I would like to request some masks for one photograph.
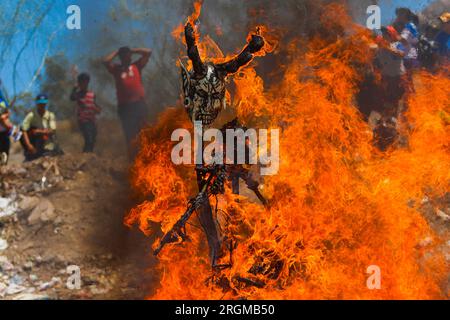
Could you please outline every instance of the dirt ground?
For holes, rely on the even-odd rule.
[[[19,144],[14,144],[9,166],[2,168],[0,197],[14,200],[16,209],[14,214],[2,217],[0,212],[0,238],[7,242],[7,248],[0,251],[0,299],[142,299],[152,291],[151,284],[155,282],[153,273],[147,271],[155,262],[149,251],[149,239],[144,237],[139,230],[131,230],[123,225],[123,215],[133,205],[128,186],[128,162],[119,124],[114,121],[104,121],[99,124],[97,149],[94,155],[81,154],[82,140],[75,126],[67,122],[59,125],[58,138],[65,152],[64,156],[51,159],[41,159],[31,163],[24,164]],[[34,211],[30,207],[43,200],[49,201],[54,208],[54,214],[48,219],[40,217],[37,222],[29,223]],[[80,266],[81,288],[73,290],[67,288],[66,283],[68,278],[67,267],[73,265]],[[47,183],[41,183],[44,175]]]
[[[7,248],[2,250],[0,245],[0,299],[143,299],[156,290],[159,276],[152,268],[157,262],[149,250],[153,239],[145,237],[142,232],[136,229],[131,230],[123,224],[123,216],[135,203],[130,192],[128,180],[129,162],[126,156],[126,149],[120,126],[117,121],[101,121],[98,126],[99,132],[95,154],[81,154],[83,141],[76,125],[69,122],[58,122],[58,140],[66,155],[54,158],[44,158],[25,164],[20,143],[13,144],[9,165],[1,168],[0,198],[11,200],[14,209],[12,214],[4,216],[0,210],[0,239],[6,240]],[[67,289],[69,275],[67,268],[74,265],[80,268],[82,287],[78,290]],[[54,210],[49,219],[46,211],[36,218],[35,208],[50,202]],[[258,200],[242,184],[243,194]]]
[[[15,143],[9,165],[1,168],[0,185],[0,299],[143,299],[157,290],[159,276],[153,268],[157,262],[151,254],[150,246],[152,239],[147,238],[138,230],[131,230],[123,225],[124,214],[135,204],[128,183],[129,163],[126,156],[126,150],[119,124],[114,121],[101,121],[99,125],[98,144],[94,155],[81,154],[82,140],[76,126],[68,122],[60,123],[58,137],[66,155],[55,158],[46,158],[24,164],[19,143]],[[449,249],[450,193],[439,199],[423,198],[419,209],[443,241],[435,250],[442,250],[448,261],[450,257]],[[79,266],[81,275],[81,289],[69,289],[66,284],[69,277],[67,268],[74,265]],[[422,239],[420,246],[432,248],[433,238]],[[243,195],[255,198],[242,184]],[[449,281],[443,284],[443,290],[448,292]],[[10,201],[10,213],[4,201]]]

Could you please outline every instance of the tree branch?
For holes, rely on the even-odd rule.
[[[25,50],[28,46],[28,45],[41,24],[43,20],[47,15],[53,6],[55,2],[55,0],[53,0],[47,7],[42,14],[38,19],[34,28],[30,33],[26,40],[24,44],[19,51],[16,57],[13,67],[13,87],[14,97],[17,93],[17,88],[16,84],[17,74],[17,66],[21,57],[21,56]]]

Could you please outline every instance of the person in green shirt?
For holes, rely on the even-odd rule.
[[[47,110],[48,100],[48,96],[45,94],[41,94],[36,97],[36,108],[32,111],[28,113],[22,123],[21,127],[23,134],[21,142],[24,149],[25,161],[31,161],[46,155],[54,155],[58,148],[55,143],[56,121],[54,113]]]

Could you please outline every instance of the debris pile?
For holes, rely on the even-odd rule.
[[[127,197],[127,163],[122,159],[105,159],[92,155],[82,155],[78,154],[52,158],[43,158],[30,163],[14,164],[1,168],[0,189],[0,299],[34,300],[53,299],[105,299],[121,297],[140,297],[145,291],[140,291],[134,280],[138,273],[129,258],[120,258],[121,252],[115,252],[116,245],[112,239],[122,242],[120,232],[128,236],[129,232],[122,224],[122,216],[126,209]],[[79,289],[70,288],[67,283],[71,275],[69,266],[76,266],[80,268],[81,285]]]

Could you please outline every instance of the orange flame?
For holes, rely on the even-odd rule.
[[[195,27],[200,16],[203,3],[203,0],[199,0],[194,2],[194,11],[187,19],[187,23],[190,23],[194,28],[196,38],[198,38],[197,28]],[[175,39],[179,39],[185,44],[184,34],[184,30],[185,24],[181,24],[178,26],[172,31],[172,35]]]
[[[272,204],[268,210],[246,197],[232,195],[230,191],[218,197],[219,219],[226,235],[231,235],[239,243],[233,254],[233,268],[215,272],[211,270],[206,239],[194,216],[186,227],[191,241],[165,247],[159,257],[160,284],[150,299],[419,299],[442,298],[447,294],[440,286],[446,279],[446,262],[440,254],[431,255],[417,245],[426,236],[437,237],[418,211],[417,204],[426,195],[441,195],[448,191],[450,178],[449,145],[450,128],[449,79],[445,74],[433,75],[421,73],[416,76],[417,89],[409,98],[407,117],[413,129],[405,130],[410,148],[393,148],[383,154],[373,147],[371,131],[358,112],[354,102],[361,69],[371,62],[370,35],[351,24],[340,6],[330,11],[341,15],[342,28],[354,28],[351,34],[342,33],[330,39],[317,38],[310,41],[306,54],[294,44],[289,49],[289,62],[284,68],[282,81],[267,88],[251,66],[233,76],[236,87],[236,111],[240,118],[256,127],[281,128],[279,174],[264,178],[264,192]],[[142,149],[133,167],[132,181],[136,192],[147,200],[132,210],[125,219],[128,226],[137,223],[145,234],[155,233],[152,222],[160,223],[163,231],[167,231],[186,209],[186,200],[197,192],[192,167],[174,166],[170,160],[171,147],[170,136],[175,128],[193,129],[182,108],[169,108],[161,114],[155,127],[144,130],[141,135]],[[382,274],[381,290],[368,290],[366,269],[372,265],[380,266]]]

